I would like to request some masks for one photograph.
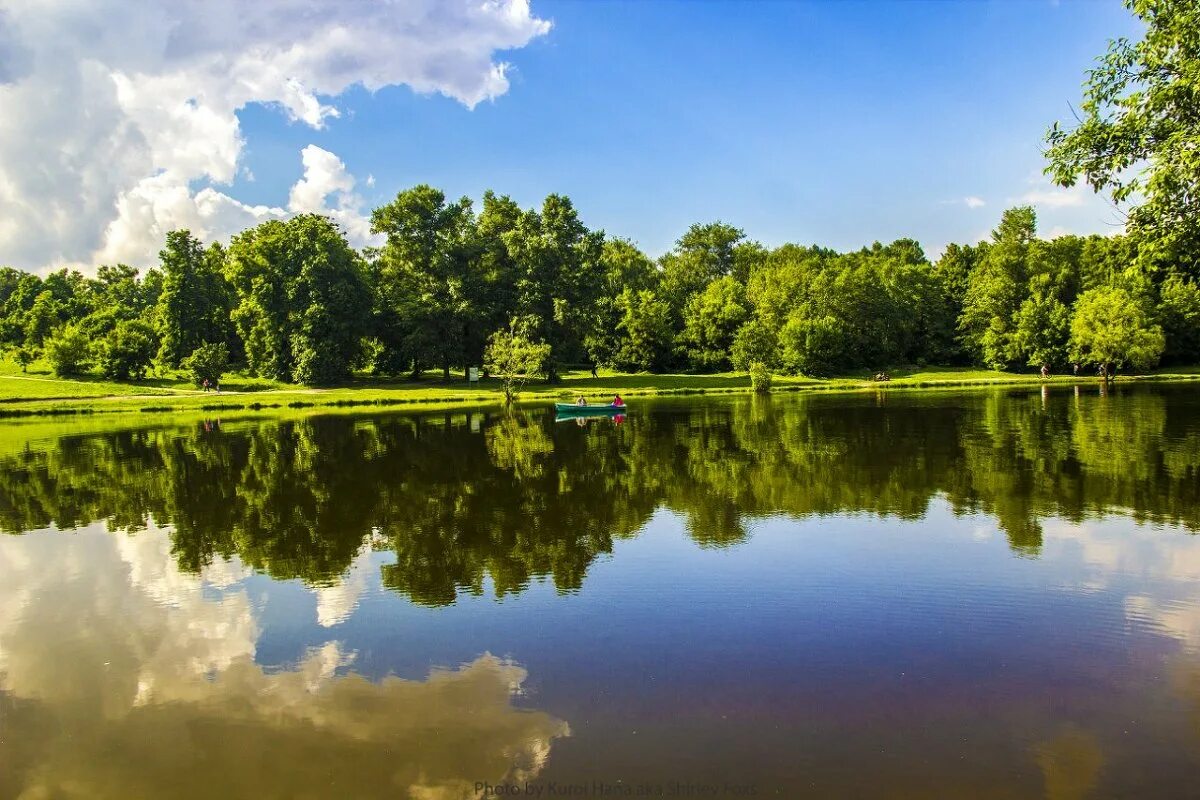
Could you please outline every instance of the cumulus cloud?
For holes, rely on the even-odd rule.
[[[212,237],[287,211],[278,208],[247,205],[212,187],[233,181],[245,144],[236,113],[251,103],[273,106],[292,121],[319,129],[338,116],[336,97],[356,83],[373,91],[388,85],[407,85],[417,92],[442,94],[470,107],[508,91],[507,65],[495,58],[498,52],[521,47],[549,30],[549,23],[533,16],[527,0],[382,0],[347,3],[333,0],[59,0],[0,0],[0,261],[24,267],[111,260],[150,262],[165,230],[185,223]],[[326,184],[332,193],[350,194],[345,173],[316,176],[317,165],[301,193],[309,199]]]
[[[259,610],[244,586],[249,571],[235,560],[196,574],[183,573],[174,562],[168,530],[153,529],[133,535],[107,533],[95,524],[69,534],[42,532],[0,539],[0,697],[19,710],[0,745],[5,771],[0,784],[22,796],[205,797],[313,796],[313,786],[354,786],[362,796],[457,798],[472,796],[474,781],[524,781],[543,770],[555,739],[571,735],[567,722],[513,703],[528,675],[518,664],[485,653],[453,669],[434,668],[423,681],[387,676],[376,682],[352,671],[356,654],[335,640],[310,646],[296,663],[265,665],[258,662]]]
[[[372,567],[370,546],[365,546],[355,558],[347,572],[337,583],[330,586],[317,587],[313,590],[316,595],[317,621],[323,627],[332,627],[340,624],[350,617],[356,609],[360,599],[367,587],[367,579]]]
[[[1139,627],[1176,639],[1190,652],[1200,651],[1200,594],[1196,588],[1200,581],[1200,540],[1183,530],[1146,525],[1131,526],[1127,518],[1116,517],[1079,524],[1049,519],[1045,524],[1045,555],[1061,564],[1065,586],[1090,591],[1106,591],[1123,596],[1126,619]]]
[[[293,213],[321,213],[332,217],[346,230],[351,240],[358,246],[374,242],[370,232],[370,221],[363,209],[363,198],[354,192],[356,180],[347,170],[345,165],[335,154],[314,145],[308,145],[301,152],[305,175],[291,188],[287,209]],[[330,196],[335,197],[335,203],[329,204]]]

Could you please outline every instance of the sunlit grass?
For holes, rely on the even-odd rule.
[[[387,378],[361,374],[342,387],[306,388],[235,373],[222,380],[222,393],[200,391],[181,373],[152,376],[140,382],[111,382],[92,375],[75,379],[56,379],[44,363],[34,363],[25,374],[10,358],[0,359],[0,416],[14,417],[29,414],[87,414],[103,412],[180,413],[226,413],[238,411],[385,406],[441,407],[498,405],[504,396],[500,382],[490,378],[471,384],[459,373],[444,381],[441,371],[424,373],[419,380]],[[689,374],[631,374],[600,370],[595,378],[586,370],[565,372],[559,384],[530,379],[521,389],[520,402],[527,405],[583,397],[592,402],[604,402],[616,394],[631,398],[659,395],[722,394],[750,392],[750,379],[745,373]],[[901,389],[1040,384],[1044,381],[1036,374],[942,367],[914,367],[889,370],[891,381],[882,384],[872,381],[872,372],[864,370],[837,377],[776,376],[772,382],[774,391],[841,391],[888,387]],[[1123,376],[1119,379],[1200,380],[1200,368],[1162,370],[1147,376]],[[1054,375],[1049,380],[1056,383],[1095,380],[1089,375]]]

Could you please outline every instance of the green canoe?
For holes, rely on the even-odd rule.
[[[626,413],[628,407],[622,406],[614,406],[610,404],[592,404],[584,405],[560,403],[556,403],[556,412],[561,415],[596,415],[621,414]]]

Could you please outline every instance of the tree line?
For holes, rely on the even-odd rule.
[[[0,270],[0,340],[25,364],[42,352],[61,375],[95,368],[112,379],[138,378],[150,368],[171,370],[229,360],[264,378],[307,384],[342,383],[357,369],[381,376],[416,376],[434,367],[444,374],[484,363],[489,337],[501,330],[538,344],[536,370],[552,380],[567,366],[599,365],[625,371],[720,371],[755,367],[820,376],[901,364],[984,365],[995,369],[1068,368],[1071,364],[1145,367],[1200,361],[1200,285],[1185,263],[1147,259],[1136,235],[1039,238],[1033,208],[1006,210],[989,242],[951,245],[933,262],[908,238],[847,253],[816,246],[764,247],[727,222],[692,225],[665,256],[654,261],[630,242],[585,227],[569,198],[551,194],[539,210],[521,209],[511,198],[486,193],[478,213],[468,198],[450,202],[440,190],[419,185],[373,213],[373,229],[385,238],[382,247],[357,252],[332,220],[314,214],[265,223],[235,236],[229,245],[204,244],[186,230],[169,233],[157,267],[140,274],[126,265],[101,266],[93,279],[67,269],[42,277],[12,269]]]
[[[493,364],[506,373],[533,370],[553,380],[569,365],[602,365],[629,371],[783,371],[822,375],[903,364],[985,365],[992,368],[1138,367],[1200,361],[1200,168],[1195,157],[1200,131],[1194,75],[1200,70],[1200,9],[1180,0],[1126,0],[1147,31],[1142,41],[1115,40],[1086,80],[1076,128],[1051,127],[1047,135],[1047,173],[1062,187],[1081,181],[1121,202],[1136,201],[1122,235],[1039,239],[1032,207],[1006,210],[988,242],[949,245],[935,262],[910,238],[846,253],[794,243],[768,249],[725,221],[692,225],[665,255],[653,260],[631,242],[587,227],[568,197],[552,193],[539,208],[523,209],[511,197],[486,192],[479,206],[426,185],[410,188],[373,212],[371,229],[384,244],[357,252],[332,219],[310,214],[261,224],[234,237],[228,247],[203,243],[186,230],[168,233],[158,266],[141,275],[126,265],[100,266],[94,279],[66,269],[42,278],[13,269],[0,270],[0,346],[12,348],[24,366],[43,353],[61,375],[96,368],[112,379],[138,377],[153,365],[163,369],[189,368],[198,380],[218,375],[230,360],[265,378],[308,384],[341,383],[359,368],[384,377]]]

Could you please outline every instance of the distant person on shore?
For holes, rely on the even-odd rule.
[[[1040,370],[1040,374],[1043,379],[1047,378],[1049,375],[1049,369],[1047,364],[1043,364]]]
[[[210,387],[209,379],[205,378],[202,383],[202,388],[204,392],[208,392]]]
[[[1077,362],[1073,364],[1074,375],[1078,377],[1080,366]]]
[[[591,378],[598,378],[597,364],[593,364],[591,367]]]

